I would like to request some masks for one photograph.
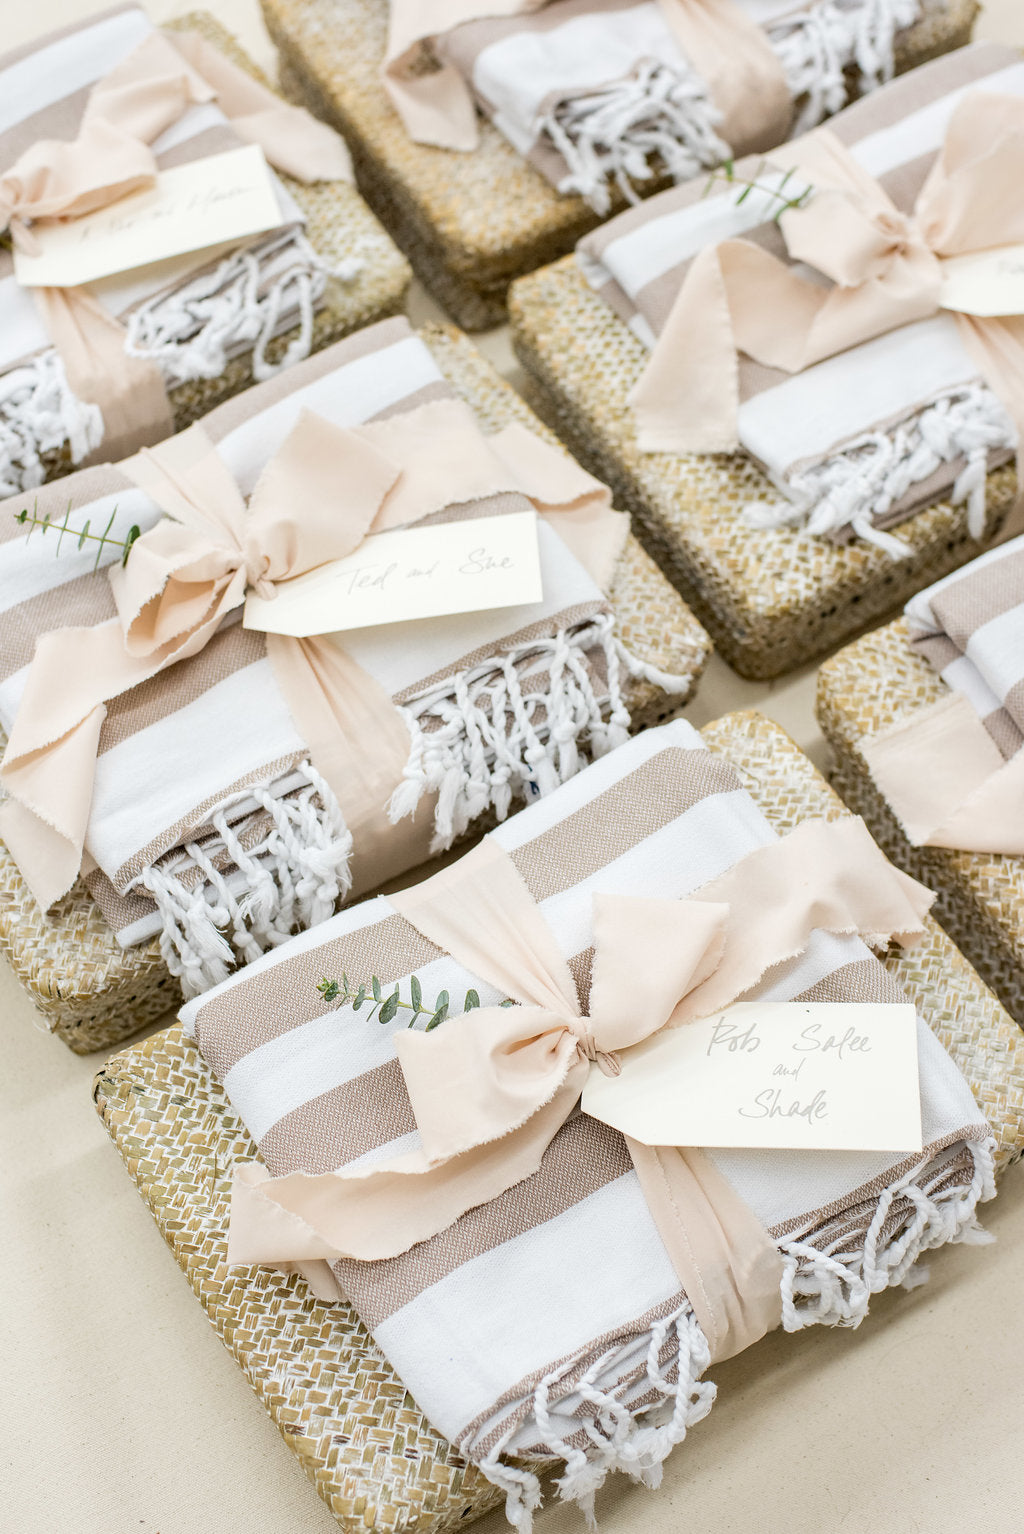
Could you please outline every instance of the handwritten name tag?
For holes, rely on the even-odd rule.
[[[272,176],[259,146],[248,145],[158,173],[155,187],[134,193],[96,212],[63,222],[36,222],[32,231],[41,250],[35,256],[14,251],[15,279],[24,286],[71,286],[84,284],[168,258],[238,240],[281,226],[282,216]]]
[[[941,300],[942,308],[982,317],[998,317],[1024,314],[1024,245],[1013,245],[978,253],[944,259],[942,263],[943,286]]]
[[[543,599],[536,513],[529,511],[397,530],[371,536],[354,553],[278,586],[276,597],[267,600],[250,593],[246,600],[242,624],[247,628],[302,637],[411,620],[529,604]]]
[[[912,1152],[922,1148],[916,1014],[912,1004],[750,1003],[739,1003],[704,1020],[662,1031],[621,1055],[621,1075],[609,1078],[594,1065],[581,1098],[584,1111],[649,1145]]]

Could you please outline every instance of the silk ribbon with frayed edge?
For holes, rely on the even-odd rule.
[[[947,697],[859,743],[873,781],[897,817],[910,845],[939,847],[990,855],[1024,856],[1024,748],[1006,761],[966,696],[952,691]]]
[[[751,241],[734,239],[703,249],[692,262],[643,373],[629,395],[642,452],[732,452],[738,448],[739,375],[737,352],[791,375],[895,328],[936,314],[942,292],[942,259],[1024,241],[1024,203],[1018,194],[1024,175],[1024,99],[977,91],[961,102],[911,216],[902,214],[875,179],[829,129],[819,129],[770,153],[771,167],[799,173],[814,189],[808,203],[785,211],[778,220],[791,258],[830,278],[830,286],[811,280]],[[988,320],[958,313],[961,338],[979,370],[1010,415],[1024,442],[1024,316]]]
[[[758,849],[689,899],[665,900],[603,894],[593,896],[593,958],[589,1016],[582,1015],[572,974],[536,901],[507,853],[490,836],[451,867],[388,900],[416,930],[519,1006],[477,1008],[429,1032],[401,1029],[394,1040],[421,1141],[420,1148],[364,1168],[272,1178],[259,1162],[235,1169],[228,1262],[297,1265],[323,1295],[331,1294],[331,1275],[322,1263],[343,1257],[369,1261],[399,1255],[536,1172],[554,1135],[576,1107],[592,1064],[614,1072],[618,1054],[664,1027],[677,1027],[724,1007],[755,986],[771,968],[802,953],[814,929],[909,945],[920,937],[933,896],[887,862],[858,818],[806,823],[782,840]],[[654,1148],[627,1141],[646,1199],[715,1359],[732,1356],[779,1323],[781,1261],[774,1241],[710,1159],[700,1149]]]
[[[763,31],[733,0],[658,0],[682,52],[704,80],[722,116],[720,130],[727,143],[745,152],[777,143],[789,130],[793,109],[782,68]],[[382,78],[385,89],[412,140],[458,151],[473,151],[479,144],[479,131],[472,91],[460,72],[449,64],[425,73],[415,72],[423,43],[467,22],[526,14],[543,8],[548,0],[442,0],[428,8],[419,0],[391,0],[389,32]]]
[[[260,145],[271,164],[303,181],[351,179],[351,164],[344,144],[333,130],[273,95],[196,34],[173,35],[155,32],[94,86],[87,100],[77,138],[69,142],[42,140],[34,144],[0,178],[0,229],[9,225],[15,245],[32,254],[38,249],[32,226],[41,221],[78,218],[155,184],[158,165],[150,146],[192,106],[216,100],[241,139]],[[75,395],[99,407],[104,421],[103,458],[110,461],[173,432],[173,418],[159,367],[125,353],[126,330],[86,287],[33,289],[37,304]]]
[[[119,465],[169,516],[134,542],[126,565],[108,568],[119,617],[103,625],[55,630],[40,637],[0,771],[0,780],[11,797],[0,809],[0,832],[39,904],[46,909],[68,890],[79,873],[88,825],[98,744],[107,701],[200,651],[250,589],[270,597],[276,584],[349,554],[370,534],[416,521],[445,507],[508,491],[523,493],[546,515],[599,586],[606,586],[628,529],[628,518],[611,510],[609,491],[566,456],[517,423],[486,439],[467,404],[446,399],[371,425],[344,430],[305,410],[276,456],[265,465],[248,502],[200,424]],[[314,762],[341,804],[350,828],[371,825],[389,832],[381,788],[400,782],[410,747],[408,729],[383,688],[348,656],[324,639],[265,636],[276,678]],[[374,742],[368,767],[366,740]]]

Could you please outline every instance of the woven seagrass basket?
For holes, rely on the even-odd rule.
[[[747,455],[641,454],[626,399],[649,353],[586,282],[573,255],[516,282],[509,299],[514,347],[530,378],[526,396],[581,461],[613,488],[618,502],[632,512],[636,534],[705,624],[719,652],[743,677],[771,679],[813,660],[893,612],[915,592],[976,555],[983,548],[968,535],[966,508],[942,502],[922,510],[898,529],[912,553],[898,560],[860,542],[842,546],[789,529],[751,531],[739,520],[744,504],[777,494]],[[985,540],[996,531],[1016,498],[1016,471],[1008,466],[989,475]]]
[[[320,182],[307,185],[279,172],[279,177],[305,215],[307,236],[316,252],[332,267],[354,255],[363,260],[362,270],[351,280],[330,282],[323,301],[314,316],[311,349],[315,352],[368,324],[401,312],[411,277],[409,265],[354,186],[346,182]],[[224,401],[253,384],[252,353],[250,349],[233,357],[218,377],[187,382],[167,390],[176,432],[180,431]],[[207,12],[197,11],[168,22],[169,29],[196,31],[262,84],[270,84],[229,33]],[[74,470],[67,445],[43,457],[49,480]],[[277,362],[297,334],[297,326],[279,335],[267,347],[268,360]]]
[[[97,1109],[169,1246],[218,1333],[346,1534],[366,1531],[446,1531],[494,1507],[501,1496],[429,1426],[349,1307],[325,1307],[311,1297],[302,1281],[257,1270],[228,1270],[225,1265],[228,1194],[233,1164],[254,1158],[256,1149],[199,1055],[176,1026],[111,1059],[95,1079]],[[917,948],[886,961],[965,1074],[997,1137],[1000,1170],[1024,1152],[1024,1037],[936,924]],[[708,744],[738,766],[745,784],[775,828],[783,833],[808,817],[834,818],[846,812],[817,772],[779,727],[752,712],[729,715],[702,731]]]
[[[910,846],[889,806],[873,782],[861,750],[864,739],[940,699],[949,689],[924,659],[909,648],[906,623],[901,619],[847,647],[823,666],[819,674],[816,713],[834,756],[833,784],[853,810],[863,816],[877,840],[892,860],[937,892],[936,914],[958,946],[1022,1026],[1024,1022],[1024,858]]]
[[[412,262],[420,278],[455,319],[471,331],[504,321],[506,292],[510,281],[567,252],[599,219],[580,197],[560,195],[487,121],[481,122],[479,147],[469,154],[412,143],[380,86],[379,73],[385,47],[388,0],[260,0],[267,26],[280,52],[282,88],[344,132],[352,150],[362,191]],[[925,0],[925,15],[898,39],[897,66],[903,71],[969,42],[978,0]],[[648,194],[666,184],[651,180]]]
[[[178,1004],[181,995],[161,960],[156,941],[127,950],[120,948],[83,884],[79,884],[45,916],[40,912],[7,849],[0,842],[0,947],[51,1029],[77,1054],[112,1047]],[[615,570],[608,595],[616,611],[618,633],[633,655],[689,681],[688,692],[670,698],[650,683],[629,679],[625,685],[626,699],[637,727],[659,722],[683,702],[696,685],[711,649],[708,636],[633,537],[629,537]],[[519,420],[550,437],[512,388],[502,380],[471,343],[452,327],[432,326],[420,332],[453,386],[471,404],[487,430],[497,430],[512,420]]]

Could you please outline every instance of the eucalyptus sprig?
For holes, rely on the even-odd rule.
[[[702,196],[708,196],[716,184],[724,183],[740,189],[736,202],[737,207],[745,202],[752,193],[756,191],[777,202],[778,206],[773,216],[773,221],[778,222],[785,213],[805,206],[813,194],[814,188],[807,184],[796,196],[786,194],[786,188],[795,172],[794,166],[787,169],[781,181],[776,187],[760,179],[770,171],[769,161],[762,159],[752,179],[737,175],[734,161],[728,160],[710,174]]]
[[[15,521],[29,528],[28,537],[38,527],[44,535],[47,531],[56,531],[58,536],[55,554],[59,556],[64,536],[68,535],[74,539],[79,550],[83,548],[86,542],[94,542],[98,545],[93,570],[98,569],[104,548],[111,547],[120,550],[122,566],[126,565],[132,547],[141,534],[139,525],[133,525],[124,539],[113,538],[108,535],[118,512],[115,504],[102,534],[90,532],[91,523],[88,519],[81,530],[69,526],[72,507],[69,500],[62,522],[54,522],[48,513],[41,517],[38,514],[38,503],[35,501],[31,514],[26,508],[15,514]]]
[[[340,980],[323,977],[315,988],[327,1003],[335,1003],[337,1008],[350,1004],[357,1013],[369,1001],[368,1021],[376,1011],[378,1023],[390,1023],[401,1009],[413,1012],[407,1027],[413,1027],[420,1017],[428,1018],[424,1031],[430,1031],[438,1026],[448,1017],[450,1009],[450,995],[445,989],[439,993],[432,1006],[424,1006],[421,984],[415,975],[410,977],[410,1001],[402,1000],[399,983],[386,995],[380,978],[373,974],[368,981],[353,985],[344,971]],[[482,1007],[477,990],[470,988],[466,993],[462,1011],[466,1012]],[[511,1001],[503,1001],[502,1006],[514,1005]]]

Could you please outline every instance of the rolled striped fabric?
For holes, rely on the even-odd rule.
[[[966,697],[1004,758],[1014,757],[1024,744],[1024,537],[1019,537],[993,550],[914,597],[905,608],[912,646],[928,660],[950,688]]]
[[[620,687],[625,674],[643,675],[670,692],[686,685],[631,658],[622,645],[602,589],[543,515],[538,521],[543,598],[536,604],[349,631],[343,649],[392,699],[408,736],[408,758],[397,780],[375,765],[375,740],[365,740],[363,785],[378,811],[354,824],[319,773],[276,680],[264,636],[229,617],[203,650],[107,702],[86,841],[91,891],[124,947],[160,933],[165,960],[191,995],[223,977],[236,954],[245,960],[332,912],[340,894],[370,890],[447,845],[481,815],[503,816],[520,800],[542,794],[627,736],[629,716]],[[145,534],[162,516],[157,504],[119,467],[90,468],[39,491],[34,514],[60,522],[69,503],[71,532],[62,546],[18,520],[24,499],[0,503],[0,723],[9,733],[24,691],[37,638],[50,630],[112,621],[117,608],[92,542],[75,547],[76,533],[87,526],[122,541],[134,524]],[[436,411],[455,399],[432,354],[402,318],[373,326],[214,410],[202,426],[246,495],[305,409],[345,428],[374,421],[435,434]],[[435,483],[436,467],[422,451],[431,515],[481,515],[531,509],[532,502],[516,489],[467,497],[453,461]],[[460,404],[459,441],[489,464],[487,440]],[[551,459],[602,491],[557,450],[548,448]],[[120,547],[99,546],[102,568],[120,558]],[[619,548],[629,524],[609,511]]]
[[[231,357],[252,351],[254,376],[259,380],[309,353],[313,312],[322,299],[329,273],[305,237],[303,215],[281,182],[273,177],[280,208],[280,227],[224,250],[176,258],[102,280],[91,289],[106,312],[125,325],[127,355],[155,363],[167,387],[220,375]],[[11,250],[0,248],[0,496],[39,486],[46,476],[43,455],[66,451],[75,466],[110,440],[99,407],[76,396],[29,291],[16,281]],[[9,170],[23,153],[42,140],[75,140],[93,86],[159,33],[140,7],[128,4],[62,30],[0,58],[0,173]],[[158,168],[168,170],[245,144],[215,100],[185,107],[180,117],[152,145]],[[282,362],[273,365],[265,354],[270,340],[299,323],[300,332]],[[352,277],[362,264],[354,257],[335,274],[342,280]]]
[[[739,355],[739,439],[743,449],[762,468],[781,496],[746,507],[745,518],[752,529],[793,524],[828,538],[860,537],[900,556],[906,546],[889,531],[925,505],[948,495],[969,505],[969,527],[977,538],[983,530],[987,472],[1010,459],[1018,438],[1007,411],[980,374],[952,315],[939,311],[790,375]],[[780,203],[769,162],[743,161],[734,173],[756,184],[746,197],[730,185],[675,188],[616,218],[580,242],[578,257],[587,280],[645,346],[654,348],[693,259],[706,248],[740,235],[793,266],[776,221]],[[955,109],[974,90],[1024,97],[1024,68],[1015,49],[980,43],[914,70],[837,115],[827,129],[880,184],[901,212],[910,214],[943,143]]]
[[[699,68],[688,57],[673,27],[674,0],[556,0],[550,4],[518,6],[520,14],[493,16],[487,11],[510,8],[480,4],[481,19],[466,22],[431,40],[437,57],[466,80],[482,110],[519,152],[562,192],[583,195],[599,213],[607,212],[613,187],[635,202],[635,186],[658,175],[682,181],[732,156],[765,146],[761,134],[769,127],[769,143],[791,131],[802,131],[845,104],[852,90],[870,89],[892,75],[894,37],[922,16],[921,0],[816,0],[797,6],[790,0],[735,0],[739,18],[763,29],[793,107],[779,134],[768,124],[776,122],[766,99],[761,120],[754,107],[747,138],[730,144],[720,135],[723,114]]]
[[[657,1485],[660,1463],[714,1403],[707,1344],[641,1191],[626,1142],[617,1132],[577,1110],[554,1137],[536,1173],[400,1256],[374,1262],[339,1261],[332,1266],[339,1285],[430,1421],[507,1494],[510,1520],[525,1531],[541,1490],[527,1459],[559,1465],[561,1493],[591,1507],[595,1492],[613,1468]],[[377,975],[385,995],[398,982],[404,997],[419,993],[428,1007],[446,992],[454,1007],[471,986],[487,1008],[501,995],[424,938],[381,896],[291,941],[183,1009],[182,1019],[276,1176],[298,1170],[320,1173],[379,1161],[420,1143],[394,1047],[406,1013],[383,1025],[347,1005],[331,1011],[318,988],[322,977],[347,977],[350,990]],[[775,1240],[782,1258],[781,1307],[785,1329],[860,1323],[872,1293],[909,1280],[919,1254],[947,1242],[980,1240],[975,1207],[992,1193],[992,1135],[964,1080],[928,1027],[918,1023],[925,1150],[919,1155],[722,1150],[706,1153]],[[641,734],[490,834],[524,879],[571,970],[586,1013],[591,979],[594,893],[686,898],[776,838],[728,762],[708,751],[691,726],[681,721]],[[775,1000],[896,1002],[906,998],[861,940],[815,930],[801,955],[773,967],[750,995]]]

